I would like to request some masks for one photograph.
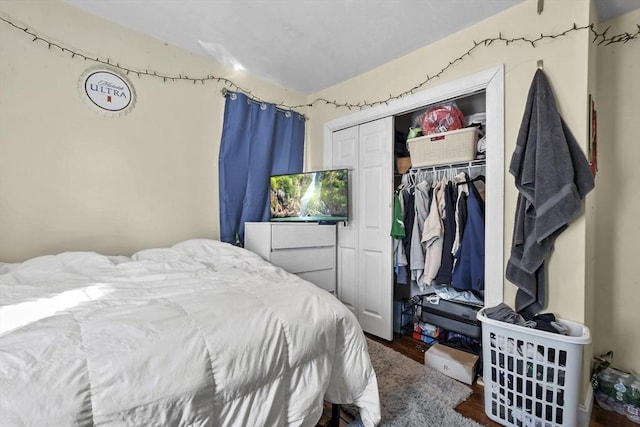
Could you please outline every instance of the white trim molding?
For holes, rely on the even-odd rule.
[[[586,395],[584,403],[578,405],[578,427],[588,427],[590,423],[591,416],[593,405],[594,395],[593,388],[589,385]]]

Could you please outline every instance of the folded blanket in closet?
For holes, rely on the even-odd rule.
[[[543,71],[538,68],[529,91],[523,119],[510,165],[510,172],[515,178],[515,184],[519,192],[516,210],[511,255],[506,268],[506,277],[518,287],[516,298],[516,311],[538,312],[546,305],[545,280],[545,259],[552,249],[556,238],[565,230],[569,222],[582,210],[582,200],[594,186],[594,179],[586,158],[558,111],[551,87]]]

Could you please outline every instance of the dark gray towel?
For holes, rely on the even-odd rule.
[[[488,318],[504,322],[523,326],[527,326],[527,321],[518,313],[513,310],[507,304],[501,303],[496,306],[485,308],[484,311],[485,314]]]
[[[581,210],[583,197],[594,188],[594,179],[587,160],[575,139],[559,114],[550,85],[542,70],[538,68],[531,85],[515,149],[510,164],[510,172],[515,178],[515,184],[519,192],[516,210],[511,255],[506,268],[506,278],[518,287],[516,298],[516,312],[527,311],[533,315],[543,309],[546,303],[546,273],[544,261],[553,248],[555,240],[566,228],[568,224]]]

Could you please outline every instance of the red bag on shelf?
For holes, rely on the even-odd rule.
[[[460,110],[452,104],[441,105],[430,108],[424,113],[421,124],[422,134],[425,135],[450,131],[463,128],[464,122],[464,116]]]

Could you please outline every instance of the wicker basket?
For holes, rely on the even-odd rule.
[[[475,159],[476,151],[476,144],[478,132],[477,127],[470,127],[442,133],[434,134],[411,139],[407,142],[410,153],[412,167],[420,167],[471,161]]]

